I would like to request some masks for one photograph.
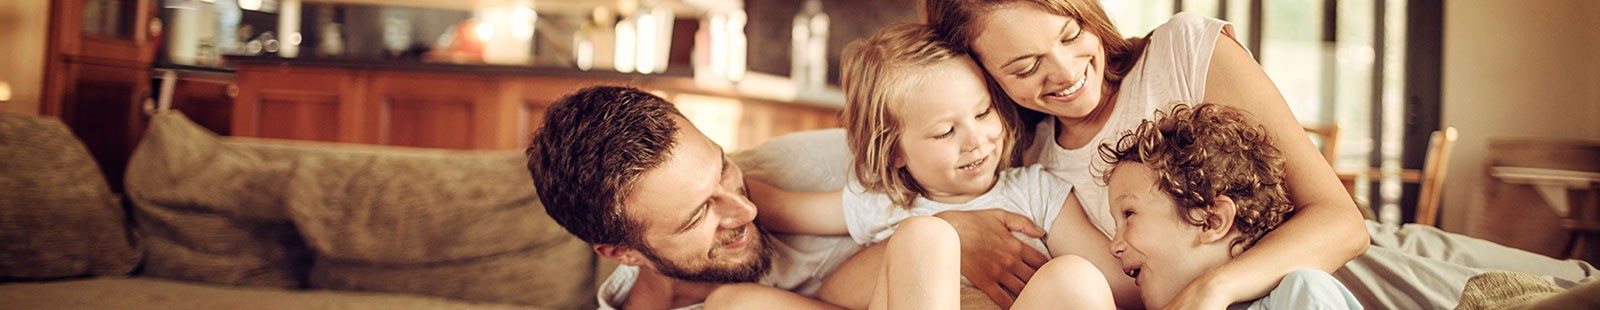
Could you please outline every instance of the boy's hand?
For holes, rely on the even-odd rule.
[[[996,209],[971,211],[945,211],[934,215],[951,223],[957,232],[961,245],[961,273],[978,289],[986,294],[1003,309],[1008,309],[1036,270],[1050,259],[1022,243],[1011,232],[1019,232],[1036,238],[1044,236],[1044,232],[1024,216]]]

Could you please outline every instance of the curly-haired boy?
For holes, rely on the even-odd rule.
[[[1108,186],[1111,209],[1117,228],[1110,251],[1122,262],[1124,271],[1133,278],[1148,309],[1165,308],[1178,291],[1201,274],[1234,258],[1293,215],[1295,211],[1284,186],[1284,159],[1264,128],[1256,124],[1242,110],[1214,104],[1179,104],[1166,111],[1158,111],[1154,120],[1146,120],[1114,143],[1100,146],[1101,157],[1112,165],[1101,176]],[[1247,305],[1251,309],[1361,309],[1350,292],[1327,272],[1306,268],[1289,274],[1265,297]]]

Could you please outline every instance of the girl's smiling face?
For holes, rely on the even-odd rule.
[[[944,203],[962,203],[986,192],[996,183],[996,170],[1004,154],[1006,132],[1000,115],[996,113],[979,68],[968,57],[957,57],[922,68],[906,69],[909,87],[890,108],[902,127],[899,146],[903,155],[895,159],[895,165],[908,171],[924,191],[927,198]]]

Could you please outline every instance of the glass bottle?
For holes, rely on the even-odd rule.
[[[791,41],[791,69],[790,76],[799,91],[826,87],[828,66],[827,59],[827,40],[830,23],[829,18],[822,8],[821,0],[807,0],[801,10],[796,15],[792,24]]]

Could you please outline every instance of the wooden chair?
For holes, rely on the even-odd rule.
[[[1336,122],[1321,126],[1303,126],[1304,130],[1313,138],[1313,143],[1318,145],[1322,155],[1331,166],[1334,163],[1337,155],[1340,137],[1340,127]]]
[[[1415,223],[1433,226],[1437,226],[1437,222],[1443,182],[1447,174],[1449,160],[1453,147],[1458,135],[1456,128],[1448,127],[1442,130],[1436,131],[1430,136],[1429,145],[1421,176],[1418,202],[1415,211]]]

